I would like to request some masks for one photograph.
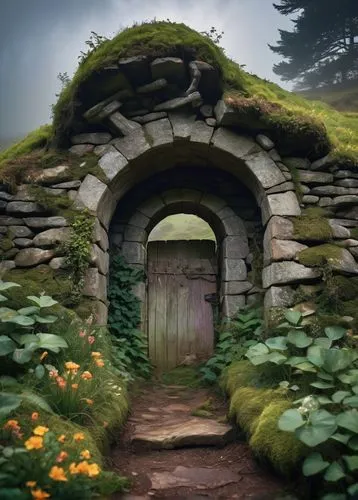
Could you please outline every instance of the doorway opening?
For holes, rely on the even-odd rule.
[[[209,224],[198,217],[190,214],[176,214],[165,218],[154,227],[149,236],[147,247],[147,263],[148,289],[147,296],[149,357],[154,366],[160,371],[172,369],[190,358],[192,362],[204,360],[212,355],[214,347],[214,327],[215,305],[218,292],[217,253],[216,238]]]

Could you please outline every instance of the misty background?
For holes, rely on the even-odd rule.
[[[60,83],[57,77],[58,73],[67,72],[71,78],[76,69],[80,52],[87,49],[85,43],[92,31],[110,38],[132,23],[155,19],[182,22],[199,31],[207,31],[212,26],[225,33],[220,43],[228,56],[245,65],[245,70],[282,85],[279,77],[272,72],[273,64],[281,60],[268,48],[268,43],[275,43],[279,37],[278,28],[289,29],[292,24],[288,18],[279,14],[272,5],[272,0],[178,0],[72,0],[0,0],[0,148],[41,125],[51,121],[51,106],[56,100],[56,94],[60,89]]]

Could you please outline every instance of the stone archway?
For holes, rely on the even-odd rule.
[[[199,120],[195,121],[186,115],[172,112],[169,116],[146,124],[136,129],[126,136],[112,140],[110,144],[101,147],[101,157],[98,164],[106,181],[106,183],[91,174],[87,174],[80,187],[75,201],[79,208],[86,207],[97,219],[97,236],[100,240],[108,230],[112,216],[118,203],[129,190],[155,173],[161,172],[190,163],[199,165],[204,168],[211,166],[230,173],[246,186],[252,192],[261,211],[261,220],[264,228],[273,217],[278,216],[289,223],[288,218],[300,215],[301,211],[287,168],[273,158],[280,158],[274,149],[274,145],[270,140],[270,144],[241,135],[232,130],[221,127],[216,129]],[[278,259],[272,258],[266,259],[266,267],[264,271],[264,286],[273,294],[275,285],[282,283],[279,276],[285,264],[286,257],[284,253]],[[107,278],[95,269],[90,269],[91,276],[88,280],[102,291],[98,293],[91,293],[105,303]],[[265,252],[272,255],[271,247],[280,237],[280,227],[271,223],[265,235]],[[293,263],[289,262],[287,273],[293,272],[295,281],[300,280],[297,274],[300,269],[292,269]],[[271,263],[279,259],[279,268]],[[286,260],[290,261],[295,257],[288,255]],[[289,275],[282,282],[289,282]]]

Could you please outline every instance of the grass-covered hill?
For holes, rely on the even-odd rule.
[[[358,166],[358,113],[340,113],[323,102],[306,100],[299,95],[283,90],[277,85],[245,72],[238,63],[227,58],[223,50],[209,38],[182,24],[166,22],[147,22],[124,30],[112,39],[104,41],[81,62],[72,80],[63,90],[54,108],[54,117],[52,125],[40,128],[22,141],[0,154],[0,165],[9,160],[43,146],[52,138],[52,145],[63,147],[71,131],[71,121],[75,116],[81,90],[90,77],[122,58],[142,54],[153,57],[169,55],[178,55],[186,60],[195,59],[202,59],[218,68],[222,78],[223,92],[225,99],[242,112],[243,127],[252,133],[263,132],[284,145],[287,152],[293,143],[301,142],[314,159],[330,152],[345,166]]]
[[[338,85],[302,91],[297,93],[307,99],[312,100],[321,101],[329,105],[339,111],[344,112],[342,113],[349,112],[358,113],[358,80],[344,85]]]

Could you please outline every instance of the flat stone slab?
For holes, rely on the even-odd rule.
[[[138,425],[131,439],[132,443],[153,449],[171,449],[183,447],[198,446],[223,446],[230,440],[233,434],[233,429],[230,425],[217,422],[213,420],[206,420],[194,417],[189,417],[182,421],[164,422],[160,426],[146,425]]]
[[[175,468],[173,472],[156,472],[149,476],[152,484],[151,490],[163,490],[180,487],[193,488],[200,490],[215,489],[231,483],[235,483],[240,481],[240,477],[233,471],[226,469],[222,469],[195,467],[189,467],[179,466]]]

